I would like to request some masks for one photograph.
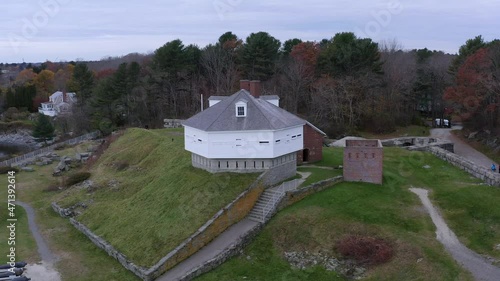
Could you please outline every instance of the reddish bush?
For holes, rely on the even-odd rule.
[[[345,238],[337,243],[337,249],[344,257],[353,259],[357,262],[361,264],[370,265],[376,265],[388,262],[393,256],[393,250],[391,245],[386,241],[382,239],[378,238],[358,236],[350,236]]]

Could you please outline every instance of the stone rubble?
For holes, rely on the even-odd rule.
[[[294,267],[299,269],[304,270],[308,268],[316,266],[320,266],[324,267],[328,271],[334,271],[351,279],[359,280],[365,277],[366,268],[356,265],[354,261],[348,260],[341,260],[334,258],[322,253],[311,253],[307,251],[303,252],[285,252],[284,255],[286,260]]]

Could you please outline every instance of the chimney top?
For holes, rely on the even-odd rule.
[[[260,98],[261,92],[261,81],[259,80],[253,80],[249,82],[250,84],[250,91],[251,95],[255,98]]]
[[[240,88],[246,90],[250,92],[250,80],[240,80]]]

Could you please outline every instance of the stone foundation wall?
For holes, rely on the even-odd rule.
[[[209,159],[196,154],[192,154],[192,165],[197,168],[203,169],[212,173],[228,172],[239,173],[248,173],[263,172],[278,166],[291,162],[296,162],[297,153],[292,153],[272,159]]]
[[[297,166],[294,158],[293,162],[290,162],[277,166],[274,167],[268,171],[263,179],[263,183],[267,186],[271,186],[278,183],[295,176],[297,173]]]
[[[428,149],[432,154],[445,161],[467,172],[475,177],[480,179],[489,185],[494,186],[500,187],[500,173],[494,173],[487,168],[478,166],[464,158],[460,156],[443,149],[439,147],[429,147]]]

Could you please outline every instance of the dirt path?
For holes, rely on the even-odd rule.
[[[461,140],[451,133],[451,130],[460,130],[462,126],[454,126],[452,129],[438,128],[431,130],[431,137],[439,138],[443,139],[448,140],[454,143],[454,149],[456,154],[464,157],[470,161],[475,163],[477,165],[482,166],[489,169],[494,161],[490,159],[483,154],[473,148],[463,141]]]
[[[38,248],[38,252],[42,260],[41,263],[35,264],[30,264],[26,266],[27,270],[25,275],[33,280],[42,281],[61,281],[61,278],[58,272],[55,270],[53,265],[56,260],[55,256],[50,250],[47,244],[40,233],[39,229],[35,221],[35,212],[32,207],[28,204],[20,201],[16,201],[16,204],[24,208],[26,212],[28,221],[29,228],[34,238]]]
[[[496,281],[500,280],[500,269],[490,263],[484,258],[466,247],[460,242],[455,234],[448,226],[438,211],[432,204],[428,197],[428,190],[417,188],[410,188],[410,191],[418,195],[436,227],[436,235],[438,240],[444,245],[446,250],[451,254],[454,259],[466,269],[471,272],[475,279],[479,281]]]

